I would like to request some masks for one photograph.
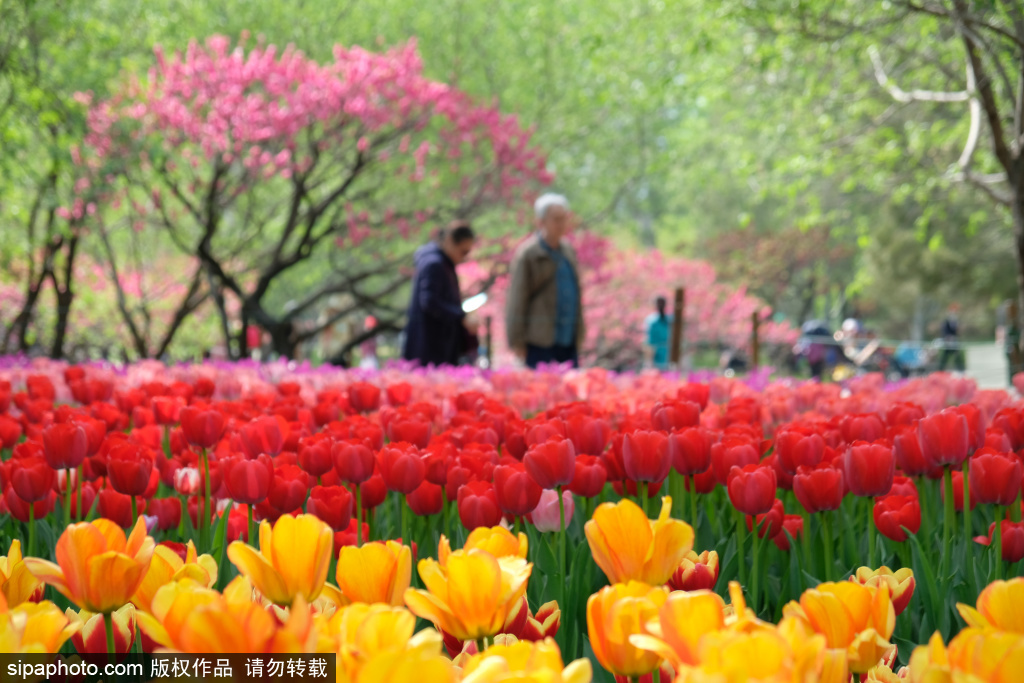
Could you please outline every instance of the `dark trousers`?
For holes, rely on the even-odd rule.
[[[941,353],[939,370],[944,371],[951,360],[955,370],[963,372],[965,368],[965,365],[962,351],[958,349],[945,348]]]
[[[538,364],[545,363],[571,363],[572,367],[578,367],[578,353],[575,345],[567,346],[562,346],[540,347],[527,344],[525,364],[532,369],[537,369]]]

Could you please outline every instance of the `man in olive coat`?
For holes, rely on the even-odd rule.
[[[506,305],[506,327],[509,347],[528,366],[535,369],[539,363],[569,363],[574,367],[578,366],[579,349],[584,337],[582,298],[578,264],[574,250],[564,238],[570,227],[569,204],[565,197],[555,194],[544,194],[534,203],[537,231],[516,249],[511,266],[511,278]]]

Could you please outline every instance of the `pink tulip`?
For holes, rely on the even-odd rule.
[[[540,500],[530,517],[537,530],[541,532],[553,532],[561,530],[560,521],[560,512],[557,492],[551,489],[547,489],[542,492]],[[574,500],[572,492],[566,489],[562,494],[566,524],[568,525],[574,513]]]

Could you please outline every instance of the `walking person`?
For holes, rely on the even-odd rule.
[[[650,366],[661,371],[667,370],[669,366],[669,348],[671,332],[672,317],[666,313],[667,301],[666,297],[658,295],[655,300],[656,311],[647,316],[645,320],[646,340],[645,349],[647,360]]]
[[[948,308],[946,317],[943,321],[941,333],[944,344],[940,359],[940,371],[944,371],[949,361],[953,361],[954,369],[961,372],[965,369],[962,354],[959,345],[959,323],[957,314],[959,308],[957,304],[953,303]]]
[[[475,234],[467,222],[454,222],[440,233],[438,240],[424,245],[417,250],[414,257],[416,267],[402,353],[403,359],[416,362],[423,366],[456,365],[464,352],[466,332],[475,333],[477,324],[476,317],[463,311],[456,266],[466,260],[475,242]]]
[[[511,275],[505,314],[508,345],[529,368],[535,368],[541,363],[568,363],[578,368],[578,356],[584,333],[581,289],[578,264],[574,250],[564,239],[570,228],[569,204],[564,196],[548,193],[538,198],[534,206],[537,230],[516,251],[511,264]]]

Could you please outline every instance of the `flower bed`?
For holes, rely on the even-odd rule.
[[[0,421],[2,502],[0,584],[4,601],[0,640],[11,651],[336,652],[340,680],[611,680],[748,681],[947,680],[1011,680],[1024,668],[1023,579],[1024,547],[1021,495],[1024,407],[1006,392],[978,391],[972,383],[943,374],[890,386],[870,375],[845,386],[721,379],[693,383],[662,375],[617,375],[605,372],[342,371],[269,364],[178,366],[142,363],[121,369],[8,359],[0,370]]]

